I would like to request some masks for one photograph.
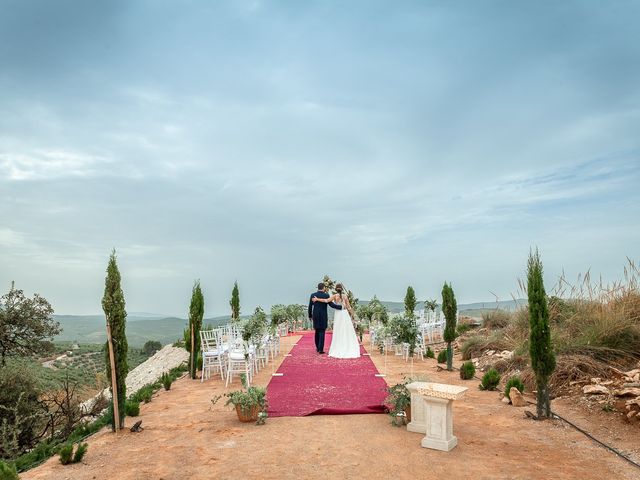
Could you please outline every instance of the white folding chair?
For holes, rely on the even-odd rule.
[[[200,331],[202,358],[202,371],[201,382],[203,382],[205,378],[210,378],[211,370],[219,370],[222,380],[225,380],[226,366],[226,353],[220,339],[220,332],[215,330],[211,330],[209,331]]]

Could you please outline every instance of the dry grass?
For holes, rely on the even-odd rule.
[[[490,330],[494,330],[504,328],[510,323],[511,319],[511,314],[506,311],[497,309],[492,311],[482,313],[482,326]]]
[[[549,302],[550,324],[554,349],[557,355],[557,367],[549,381],[554,394],[566,391],[570,382],[606,375],[610,364],[622,367],[640,360],[640,288],[639,284],[640,272],[636,264],[629,259],[623,280],[609,285],[592,281],[589,273],[579,277],[576,285],[570,285],[563,276],[551,292]],[[463,359],[479,356],[484,350],[491,349],[499,350],[506,349],[513,350],[518,358],[528,358],[529,325],[528,310],[525,306],[513,313],[503,312],[492,312],[483,318],[487,329],[484,336],[477,335],[466,340],[461,347]],[[522,377],[528,388],[534,388],[535,380],[530,369],[525,369]],[[499,368],[506,372],[519,369],[522,365],[511,365],[506,362]]]
[[[549,384],[550,392],[554,395],[558,395],[566,393],[571,386],[571,382],[580,381],[585,381],[589,382],[592,377],[607,377],[610,372],[608,364],[586,355],[561,355],[557,357],[557,364],[555,369],[549,380]],[[534,373],[529,366],[521,374],[521,378],[528,390],[532,391],[536,390],[536,382]]]

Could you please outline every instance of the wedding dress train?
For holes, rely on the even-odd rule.
[[[336,358],[360,358],[360,347],[356,333],[350,316],[347,310],[343,308],[342,310],[336,310],[334,315],[333,328],[333,334],[328,356]]]

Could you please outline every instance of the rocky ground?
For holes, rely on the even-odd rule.
[[[189,353],[182,347],[175,347],[171,345],[166,345],[147,360],[129,372],[126,379],[126,386],[127,396],[132,395],[145,385],[156,382],[160,378],[162,374],[188,361],[189,357]],[[105,388],[103,391],[87,401],[83,402],[82,407],[89,411],[94,402],[102,395],[110,400],[111,396],[109,388]]]
[[[390,385],[401,382],[406,376],[469,387],[465,397],[454,404],[454,431],[460,443],[450,453],[421,448],[420,442],[423,435],[409,432],[404,427],[391,427],[389,415],[316,416],[297,418],[287,417],[268,419],[266,425],[240,424],[235,412],[221,402],[212,405],[211,398],[239,387],[237,382],[227,390],[218,376],[203,383],[185,378],[176,381],[170,391],[158,391],[151,403],[142,405],[140,417],[126,420],[128,426],[141,419],[144,429],[141,433],[101,431],[88,440],[89,451],[81,464],[62,466],[56,458],[20,476],[24,479],[175,479],[184,478],[337,479],[358,477],[410,479],[421,478],[524,479],[600,479],[612,476],[619,480],[640,478],[639,470],[561,421],[533,421],[524,414],[525,409],[503,404],[497,392],[479,391],[477,380],[461,380],[458,373],[439,369],[435,360],[407,362],[393,355],[385,357],[372,350],[372,358]],[[553,409],[640,461],[637,428],[601,409],[591,413],[571,399],[554,400]],[[256,384],[267,385],[272,370],[271,364],[256,376]],[[284,354],[295,339],[285,338]]]

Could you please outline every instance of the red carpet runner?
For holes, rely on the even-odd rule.
[[[285,374],[281,377],[272,377],[267,389],[267,398],[269,403],[268,412],[271,417],[286,416],[327,415],[381,413],[385,412],[383,404],[386,394],[385,390],[387,386],[383,378],[374,376],[378,371],[368,355],[355,359],[337,359],[317,354],[314,343],[314,333],[305,333],[292,349],[290,357],[286,357],[277,372]],[[328,352],[331,341],[331,334],[327,332],[324,351]],[[365,353],[365,349],[361,346],[361,353]]]

